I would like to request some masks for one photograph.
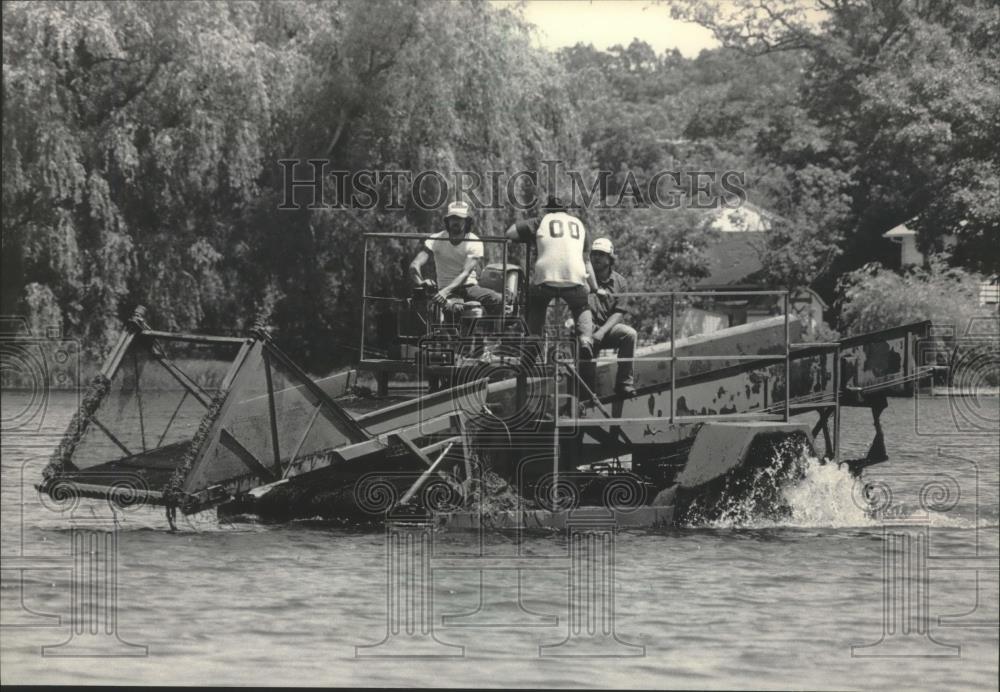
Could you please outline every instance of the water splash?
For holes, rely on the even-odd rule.
[[[794,517],[794,508],[784,495],[785,489],[800,482],[805,477],[809,458],[807,454],[809,449],[801,440],[783,439],[751,452],[749,457],[760,461],[751,461],[710,484],[681,511],[680,519],[685,525],[714,528],[727,528],[784,525]]]
[[[775,483],[777,489],[778,505],[761,513],[760,501],[761,485],[755,486],[756,496],[733,499],[724,513],[716,519],[699,523],[695,526],[717,529],[736,528],[875,528],[898,521],[918,519],[930,526],[941,528],[975,528],[975,520],[950,512],[926,512],[918,504],[899,502],[879,511],[874,500],[866,502],[865,477],[856,477],[847,467],[807,454],[803,451],[794,466],[801,474],[796,479],[775,459],[754,477],[757,484]]]
[[[250,516],[219,517],[215,511],[205,511],[194,514],[178,517],[177,526],[178,532],[199,533],[238,532],[253,532],[266,531],[268,527],[260,523],[256,517]]]
[[[800,481],[783,489],[783,496],[791,509],[791,515],[784,526],[835,528],[868,527],[877,525],[881,522],[867,507],[859,503],[858,478],[852,474],[846,465],[842,466],[813,457],[806,457],[803,467],[804,475]]]

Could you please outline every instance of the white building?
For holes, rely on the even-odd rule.
[[[918,265],[922,266],[924,262],[924,255],[917,249],[917,232],[909,228],[904,224],[900,224],[885,233],[881,236],[901,245],[901,268],[910,265]]]
[[[923,266],[925,262],[925,256],[917,247],[918,232],[907,227],[905,223],[898,225],[886,232],[882,236],[900,245],[900,267],[904,268],[912,265]],[[1000,276],[990,276],[980,284],[979,305],[995,305],[1000,304]],[[944,243],[946,248],[954,244],[955,239],[952,235],[944,238]],[[912,224],[917,217],[906,222]]]

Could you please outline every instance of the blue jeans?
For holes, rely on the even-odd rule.
[[[502,298],[501,294],[491,289],[485,288],[473,283],[473,285],[467,285],[456,288],[451,294],[452,297],[460,298],[464,301],[477,301],[483,306],[485,314],[492,315],[499,315],[502,304]]]
[[[619,322],[608,330],[603,339],[595,345],[595,351],[606,348],[614,348],[619,359],[632,359],[635,353],[637,334],[636,330],[632,327]],[[634,385],[633,368],[633,362],[629,360],[624,361],[619,360],[617,364],[616,385],[623,386],[630,386]]]

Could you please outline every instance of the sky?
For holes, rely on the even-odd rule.
[[[659,53],[676,47],[686,57],[695,58],[702,49],[716,47],[717,43],[707,29],[671,19],[668,6],[654,4],[648,0],[529,0],[523,10],[525,19],[537,27],[538,41],[544,47],[552,50],[580,42],[591,43],[598,49],[606,49],[616,44],[627,45],[636,37],[648,43]],[[506,0],[492,0],[495,5],[517,4]]]

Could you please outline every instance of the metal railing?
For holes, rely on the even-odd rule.
[[[776,415],[763,411],[738,414],[733,413],[690,416],[678,416],[676,411],[677,363],[688,361],[771,361],[784,363],[784,400],[780,418],[787,422],[791,416],[791,295],[789,290],[703,290],[699,291],[638,291],[615,294],[615,298],[670,298],[670,354],[665,360],[670,360],[670,423],[709,420],[730,417],[768,417]],[[768,295],[780,299],[784,321],[784,346],[782,354],[732,355],[678,355],[676,346],[678,298],[718,298],[722,297],[741,298],[767,297]],[[385,301],[401,303],[406,299],[390,296],[368,295],[367,278],[370,241],[376,239],[391,239],[413,241],[424,241],[433,237],[429,234],[395,233],[364,233],[361,336],[359,352],[361,360],[365,359],[366,348],[367,312],[369,301]],[[481,236],[478,241],[502,245],[502,266],[507,267],[509,258],[508,243],[513,242],[503,236]],[[506,316],[507,298],[506,291],[502,291],[501,320]],[[632,361],[655,360],[660,358],[640,358],[627,359]],[[620,422],[627,422],[628,418],[615,418]]]
[[[381,239],[414,240],[425,241],[433,238],[433,234],[391,233],[385,233],[371,232],[363,234],[364,239],[362,277],[362,307],[360,345],[359,349],[361,361],[365,360],[365,345],[367,309],[369,300],[397,302],[405,302],[405,299],[392,296],[373,296],[367,294],[367,275],[369,244],[370,239]],[[508,244],[510,240],[503,236],[481,236],[476,239],[484,243],[502,244],[502,264],[505,273],[508,263]],[[507,290],[501,290],[501,308],[500,319],[502,328],[507,306]]]
[[[618,362],[628,361],[635,362],[664,360],[670,362],[670,423],[745,417],[767,417],[767,413],[757,412],[717,414],[690,416],[678,416],[676,412],[677,363],[689,361],[771,361],[784,363],[784,402],[781,417],[786,423],[791,417],[790,366],[791,358],[790,291],[784,290],[702,291],[625,292],[615,294],[615,298],[670,298],[669,357],[636,357],[629,359],[616,358]],[[762,296],[780,297],[783,302],[784,330],[784,353],[773,355],[765,354],[701,355],[678,355],[676,345],[677,337],[677,298],[704,297],[758,297]],[[629,418],[615,418],[620,422],[628,422]]]

